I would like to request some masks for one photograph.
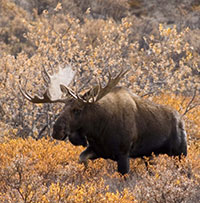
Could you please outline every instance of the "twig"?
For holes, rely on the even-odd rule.
[[[196,96],[197,88],[195,88],[193,95],[186,108],[184,114],[183,112],[182,117],[185,115],[191,110],[200,105],[200,104],[194,104],[193,106],[191,105],[193,102]]]
[[[142,97],[149,96],[149,95],[153,95],[156,91],[156,90],[152,91],[146,93],[140,96]]]
[[[182,101],[180,105],[179,104],[179,108],[178,112],[180,113],[183,109],[182,107],[186,99],[186,96],[185,96]]]
[[[42,129],[40,131],[36,140],[38,140],[42,138],[42,134],[48,126],[48,124],[44,125]]]

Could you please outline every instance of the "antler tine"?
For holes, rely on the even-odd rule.
[[[71,89],[69,87],[65,87],[67,86],[61,84],[60,87],[62,92],[66,92],[75,99],[82,103],[84,102],[84,99],[81,98],[78,94],[79,93],[76,93]]]
[[[100,83],[99,81],[99,91],[96,98],[96,101],[100,100],[100,99],[108,93],[109,93],[112,88],[115,87],[122,77],[129,71],[128,69],[124,71],[122,68],[118,75],[114,78],[112,78],[111,72],[109,69],[108,74],[109,74],[108,77],[108,81],[107,85],[103,88],[102,87]]]
[[[68,87],[67,87],[64,85],[60,84],[60,87],[62,92],[66,92],[74,98],[77,99],[77,96],[75,92]]]
[[[93,88],[92,93],[92,103],[96,102],[95,101],[95,93]]]
[[[108,68],[108,80],[110,81],[112,78],[111,70],[112,69]]]
[[[26,91],[22,90],[20,83],[19,86],[20,91],[24,97],[28,100],[33,103],[43,103],[50,102],[50,99],[47,94],[44,94],[43,98],[38,97],[40,96],[36,96],[32,97],[29,93],[28,94],[26,90],[24,90]]]
[[[102,85],[100,79],[98,77],[98,89],[97,96],[102,89]]]
[[[26,90],[25,89],[25,93],[22,89],[20,84],[19,86],[18,84],[20,91],[25,98],[30,101],[32,101],[33,98],[28,94]]]
[[[88,93],[87,95],[86,93],[85,99],[86,103],[94,103],[95,101],[95,93],[96,87],[91,89],[90,89]],[[90,100],[91,98],[92,100],[93,101]]]

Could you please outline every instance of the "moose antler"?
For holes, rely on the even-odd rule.
[[[71,82],[75,75],[75,73],[72,69],[71,66],[65,66],[65,68],[63,68],[59,67],[59,71],[58,72],[51,75],[49,74],[48,73],[44,67],[44,72],[47,78],[48,78],[48,82],[44,76],[43,75],[44,81],[48,83],[48,87],[43,95],[43,97],[40,97],[37,95],[33,97],[28,94],[26,90],[24,92],[22,89],[20,84],[19,87],[19,88],[23,96],[28,100],[33,103],[53,103],[60,102],[65,103],[67,99],[68,98],[62,98],[63,88],[64,86],[66,91],[67,89],[68,94],[77,99],[77,96],[74,91],[69,88],[68,86]]]
[[[66,66],[65,68],[60,68],[59,66],[59,70],[57,73],[53,73],[52,75],[48,74],[48,73],[44,67],[43,76],[44,80],[48,85],[48,87],[42,97],[40,97],[37,95],[33,97],[25,90],[24,92],[19,84],[19,88],[23,96],[28,100],[33,103],[53,103],[60,102],[65,103],[69,99],[67,98],[62,98],[62,93],[65,92],[76,100],[77,100],[81,103],[93,103],[99,100],[111,91],[111,89],[115,87],[120,80],[128,71],[128,70],[123,71],[123,68],[115,78],[112,78],[111,72],[109,70],[108,80],[108,84],[104,87],[103,88],[99,80],[98,85],[93,88],[92,88],[83,96],[79,96],[77,92],[75,92],[68,87],[75,75],[75,73],[70,66]],[[46,77],[44,75],[45,73]]]
[[[96,97],[96,101],[100,100],[103,97],[111,91],[111,89],[115,87],[123,76],[129,71],[128,69],[124,71],[123,68],[115,78],[112,78],[112,76],[110,71],[109,69],[108,81],[107,85],[103,88],[100,82],[99,80],[98,90],[99,89]]]
[[[84,98],[85,102],[89,103],[93,103],[99,100],[111,91],[118,83],[123,76],[129,71],[128,69],[124,71],[123,68],[114,79],[113,77],[112,79],[112,75],[109,69],[108,76],[108,82],[105,87],[102,87],[102,85],[98,79],[98,85],[93,88],[90,89],[84,96]]]

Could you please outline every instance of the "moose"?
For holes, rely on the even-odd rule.
[[[65,105],[60,115],[54,124],[52,137],[59,140],[65,140],[68,138],[71,143],[75,145],[81,145],[87,148],[79,155],[79,162],[86,164],[90,158],[91,160],[99,158],[110,159],[117,162],[118,172],[123,175],[129,172],[129,159],[138,157],[151,156],[153,152],[155,155],[164,154],[171,156],[187,156],[187,137],[182,118],[178,112],[166,106],[156,104],[135,94],[128,88],[117,85],[120,80],[127,72],[127,70],[121,70],[114,78],[109,70],[108,83],[103,86],[100,81],[98,83],[83,94],[73,91],[69,86],[73,80],[75,73],[69,65],[64,68],[59,68],[58,73],[49,74],[46,70],[42,71],[46,74],[45,80],[49,83],[42,97],[37,95],[33,97],[19,86],[21,92],[26,99],[33,103],[53,103],[60,102],[65,104]]]

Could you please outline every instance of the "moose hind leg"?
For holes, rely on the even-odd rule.
[[[182,155],[185,156],[187,156],[187,136],[185,130],[182,130],[178,132],[177,135],[176,139],[173,139],[172,143],[173,141],[172,151],[171,149],[172,153],[172,156],[179,156],[180,159]]]
[[[129,172],[129,157],[125,155],[124,156],[120,156],[118,160],[117,161],[118,168],[118,172],[122,174],[123,175]]]
[[[184,156],[187,156],[187,135],[185,130],[182,130],[181,133],[181,151]]]

